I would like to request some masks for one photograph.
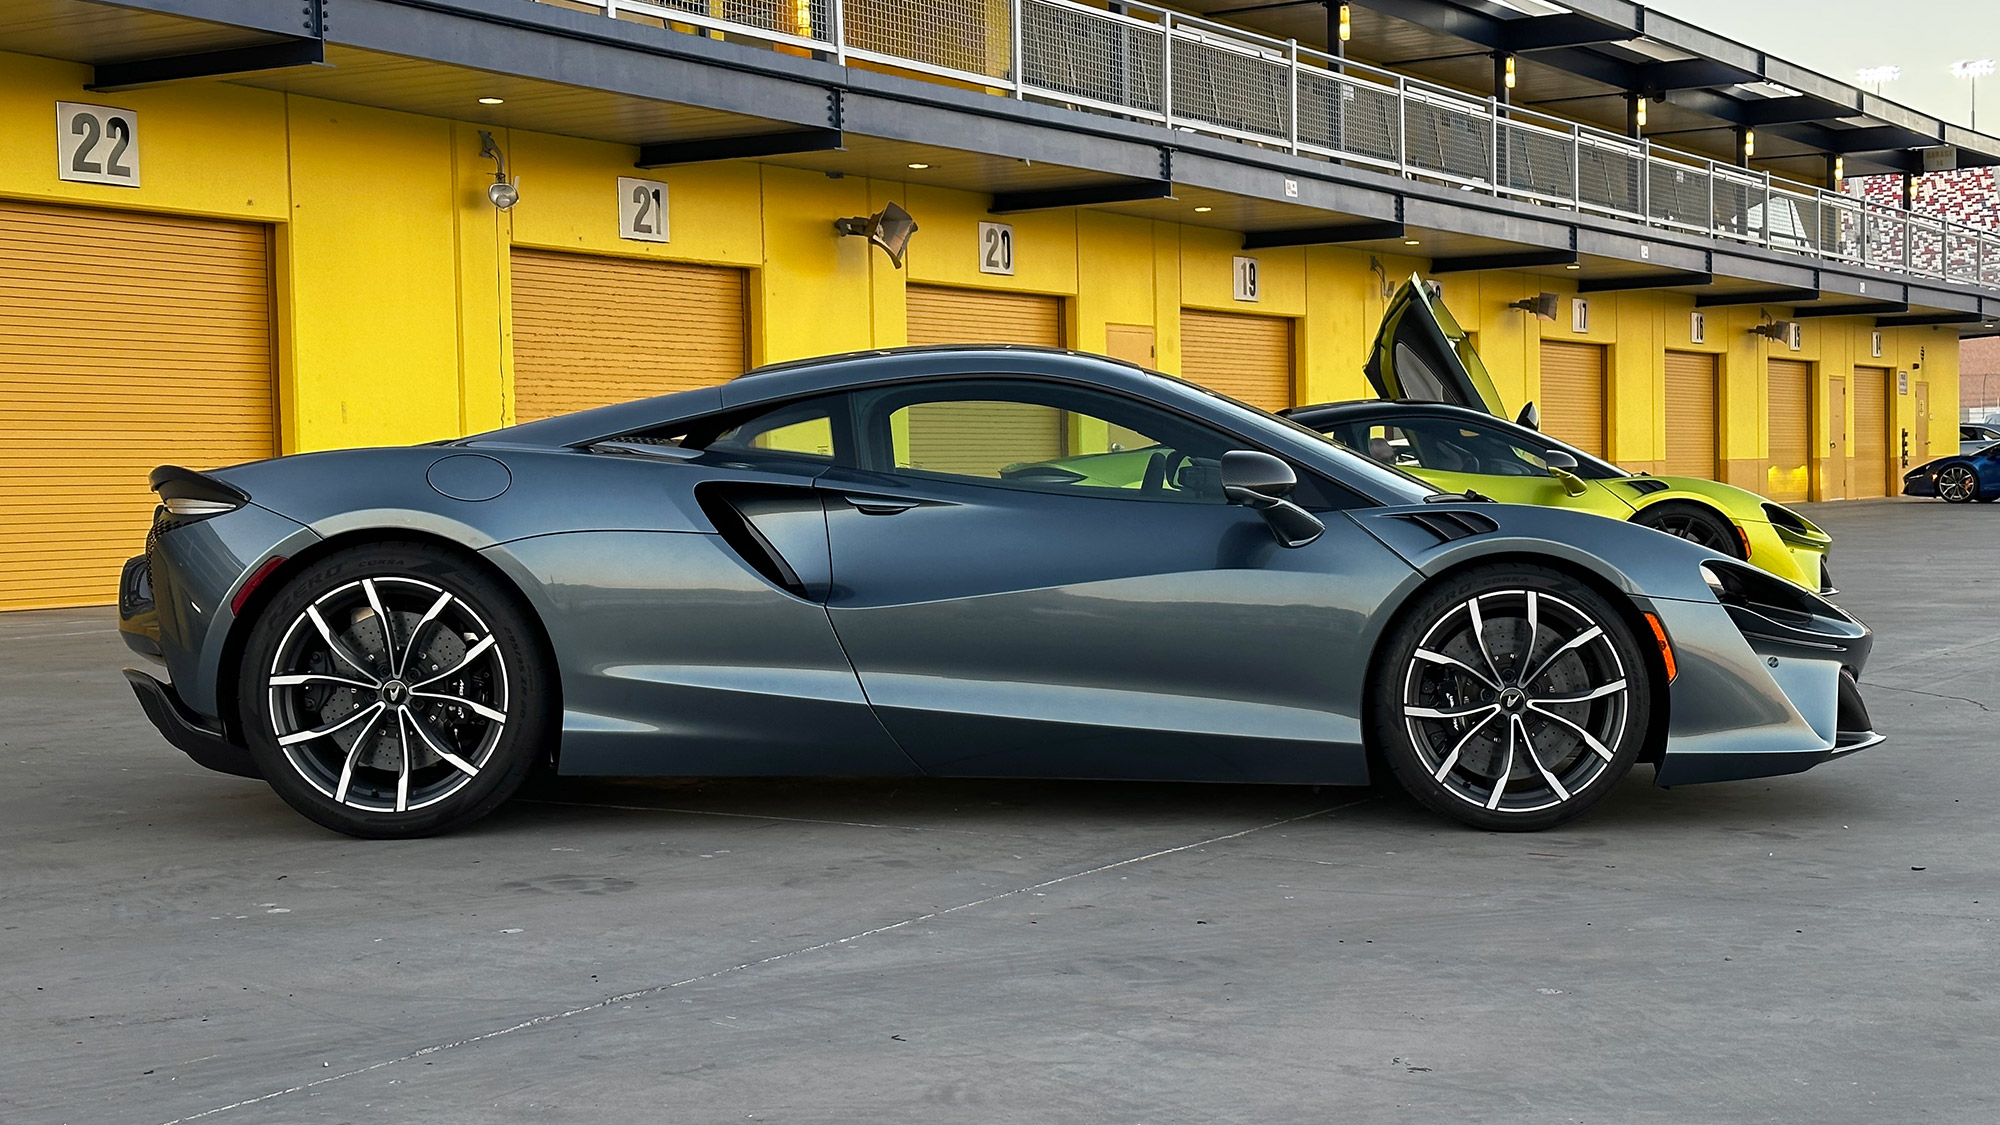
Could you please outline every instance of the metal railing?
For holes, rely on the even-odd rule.
[[[1363,165],[1492,194],[1716,237],[1801,256],[1852,263],[1955,283],[2000,289],[2000,234],[1788,181],[1360,64],[1303,46],[1141,3],[1112,0],[1101,8],[1070,0],[542,0],[603,11],[608,17],[648,19],[695,33],[806,50],[844,64],[857,61],[971,85],[1005,95],[1230,139],[1305,156]]]

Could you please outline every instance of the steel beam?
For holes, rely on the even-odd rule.
[[[1874,316],[1907,313],[1910,306],[1907,302],[1891,301],[1857,302],[1847,304],[1809,308],[1794,308],[1793,318],[1824,317],[1854,315],[1870,315]]]
[[[1431,273],[1461,272],[1574,264],[1578,262],[1578,254],[1573,250],[1531,250],[1527,251],[1487,254],[1432,260]]]
[[[1823,293],[1817,288],[1775,288],[1771,289],[1697,295],[1695,304],[1699,308],[1773,304],[1784,305],[1795,305],[1801,302],[1820,300]]]
[[[1704,285],[1713,283],[1713,273],[1672,272],[1603,279],[1581,279],[1578,284],[1578,292],[1585,293],[1671,288],[1679,286]]]
[[[1147,180],[1110,183],[1071,188],[996,193],[988,212],[998,214],[1166,199],[1173,199],[1173,183],[1166,180]]]
[[[1878,317],[1875,322],[1877,327],[1907,327],[1941,325],[1953,325],[1983,322],[1985,318],[1977,312],[1956,312],[1952,313],[1924,314],[1901,316]]]
[[[844,133],[837,129],[806,129],[676,142],[642,144],[635,166],[641,169],[720,160],[747,159],[812,152],[833,151],[844,148]]]
[[[1405,224],[1395,221],[1347,223],[1316,227],[1250,232],[1243,237],[1243,250],[1283,247],[1361,242],[1404,238],[1406,231]]]
[[[299,38],[279,42],[185,55],[132,60],[95,66],[93,81],[85,88],[97,92],[108,92],[196,79],[209,79],[306,66],[325,66],[325,41],[315,38]]]

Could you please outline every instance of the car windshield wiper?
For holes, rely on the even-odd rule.
[[[1497,503],[1494,499],[1479,493],[1469,488],[1461,492],[1442,492],[1429,495],[1424,498],[1426,503],[1465,502],[1476,502]]]

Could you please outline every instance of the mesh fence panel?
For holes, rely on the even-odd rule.
[[[1953,229],[1945,233],[1945,277],[1957,281],[1973,281],[1979,278],[1979,239],[1970,232]]]
[[[1008,7],[1004,0],[842,0],[845,32],[848,47],[970,74],[1004,78],[1010,74],[1011,35]]]
[[[1821,242],[1818,201],[1813,198],[1799,193],[1773,189],[1767,208],[1763,208],[1764,226],[1768,227],[1770,244],[1775,248],[1816,254]]]
[[[1143,27],[1090,10],[1026,0],[1022,6],[1023,80],[1032,87],[1154,113],[1161,111],[1163,29]]]
[[[1393,163],[1398,155],[1399,99],[1394,89],[1308,67],[1300,69],[1298,105],[1300,143]]]
[[[670,18],[675,12],[733,22],[751,28],[828,42],[832,41],[832,0],[626,0],[619,6],[625,10],[658,14]]]
[[[1821,204],[1819,211],[1820,247],[1822,254],[1849,259],[1857,258],[1860,254],[1861,218],[1859,208],[1834,201],[1828,201]]]
[[[1744,239],[1762,239],[1762,183],[1754,185],[1727,176],[1712,174],[1712,189],[1713,206],[1712,229],[1717,233]]]
[[[1898,213],[1872,208],[1865,215],[1864,259],[1871,264],[1903,268],[1907,265],[1905,254],[1905,223]]]
[[[1709,178],[1705,170],[1656,160],[1649,169],[1648,204],[1650,216],[1654,221],[1707,230],[1709,225]]]
[[[1579,143],[1577,158],[1578,164],[1577,189],[1580,203],[1625,214],[1638,214],[1641,209],[1640,195],[1643,172],[1643,155],[1637,150],[1616,146],[1588,137]]]
[[[1942,229],[1934,225],[1919,221],[1909,221],[1908,259],[1907,267],[1912,271],[1935,275],[1941,273],[1944,265],[1944,242]]]
[[[1490,174],[1492,136],[1487,118],[1466,106],[1441,99],[1410,97],[1404,101],[1405,158],[1410,167],[1447,174],[1455,177],[1485,181]]]
[[[1220,45],[1212,40],[1175,34],[1172,41],[1173,114],[1178,117],[1277,141],[1290,140],[1290,104],[1289,71],[1286,61]]]
[[[1515,122],[1503,122],[1502,141],[1498,160],[1501,184],[1512,190],[1568,201],[1575,190],[1576,156],[1570,136]]]
[[[1986,236],[1981,239],[1983,248],[1981,256],[1980,282],[1988,286],[2000,288],[2000,240],[1990,236]]]

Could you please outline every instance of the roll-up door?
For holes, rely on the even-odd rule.
[[[113,603],[122,562],[142,549],[156,498],[147,487],[148,472],[164,462],[206,469],[270,456],[276,453],[268,230],[260,225],[9,203],[0,205],[0,478],[0,610]]]
[[[1293,322],[1288,318],[1217,312],[1187,308],[1181,314],[1182,377],[1207,388],[1274,413],[1297,404],[1294,393],[1294,361]]]
[[[515,416],[518,421],[529,421],[592,407],[718,384],[743,373],[748,363],[744,271],[734,268],[515,248],[511,255]]]
[[[1713,478],[1717,472],[1716,364],[1714,355],[1700,353],[1669,351],[1665,353],[1665,406],[1666,446],[1663,471],[1670,475]]]
[[[1889,452],[1888,416],[1892,387],[1890,370],[1877,367],[1856,367],[1853,374],[1850,408],[1853,416],[1854,438],[1851,448],[1852,465],[1849,475],[1850,496],[1857,498],[1881,497],[1888,494]]]
[[[1605,352],[1603,346],[1545,339],[1541,343],[1541,395],[1538,407],[1542,432],[1594,455],[1605,456]]]
[[[911,462],[936,471],[977,473],[995,463],[995,457],[1024,461],[1055,459],[1065,455],[1067,435],[1062,413],[1045,408],[1006,402],[925,403],[912,409],[927,416],[923,426],[912,426]],[[1052,296],[911,284],[906,290],[909,344],[918,345],[969,344],[1017,344],[1062,347],[1061,299]]]
[[[1800,361],[1772,359],[1768,361],[1768,435],[1769,465],[1765,493],[1769,498],[1783,502],[1804,502],[1809,496],[1810,418],[1810,364]]]

